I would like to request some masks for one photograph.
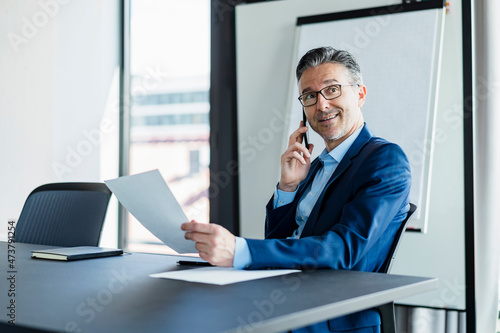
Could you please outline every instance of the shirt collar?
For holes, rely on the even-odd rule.
[[[328,154],[329,155],[338,163],[339,163],[352,145],[358,136],[365,125],[363,125],[347,138],[340,144],[338,146],[328,153],[327,149],[325,148],[319,156],[319,157],[323,163]]]

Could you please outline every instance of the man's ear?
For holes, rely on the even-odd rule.
[[[364,103],[366,99],[367,89],[366,91],[366,86],[362,85],[358,86],[358,106],[361,107]]]

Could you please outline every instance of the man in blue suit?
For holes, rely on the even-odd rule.
[[[361,109],[366,97],[366,88],[363,84],[359,66],[350,53],[328,47],[323,47],[308,51],[299,62],[296,71],[299,89],[299,99],[312,129],[324,139],[325,148],[318,158],[311,162],[312,143],[308,149],[301,143],[308,128],[302,125],[290,136],[288,148],[281,157],[281,177],[274,194],[267,207],[265,240],[244,239],[234,236],[221,226],[215,224],[185,223],[182,227],[186,232],[185,237],[194,241],[201,257],[215,265],[252,269],[267,268],[327,268],[378,272],[387,257],[397,231],[408,212],[411,178],[408,160],[400,147],[383,139],[374,136],[364,122]],[[380,318],[376,310],[371,309],[320,323],[297,330],[297,332],[380,332]]]

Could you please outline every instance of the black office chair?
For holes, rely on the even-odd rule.
[[[409,220],[417,208],[414,204],[410,203],[410,208],[405,219],[402,223],[396,234],[394,241],[385,262],[382,267],[381,272],[385,273],[389,273],[392,267],[400,242],[405,231]],[[394,308],[394,303],[393,302],[377,307],[377,309],[381,316],[382,326],[381,333],[396,333],[395,313]]]
[[[16,242],[60,246],[98,246],[101,232],[111,192],[104,183],[53,183],[40,186],[31,192],[26,201],[18,220],[14,237]]]

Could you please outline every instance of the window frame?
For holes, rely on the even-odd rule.
[[[223,226],[235,235],[239,235],[239,206],[237,130],[236,75],[235,34],[235,21],[234,8],[237,3],[231,0],[211,0],[211,29],[210,94],[209,98],[210,108],[209,116],[210,126],[210,164],[209,211],[210,221],[214,222]],[[130,20],[131,0],[122,0],[120,4],[121,17],[120,28],[120,90],[119,113],[120,132],[119,137],[119,176],[129,175],[130,171],[131,98],[130,45]],[[127,249],[128,243],[128,213],[120,203],[118,217],[118,247]]]

